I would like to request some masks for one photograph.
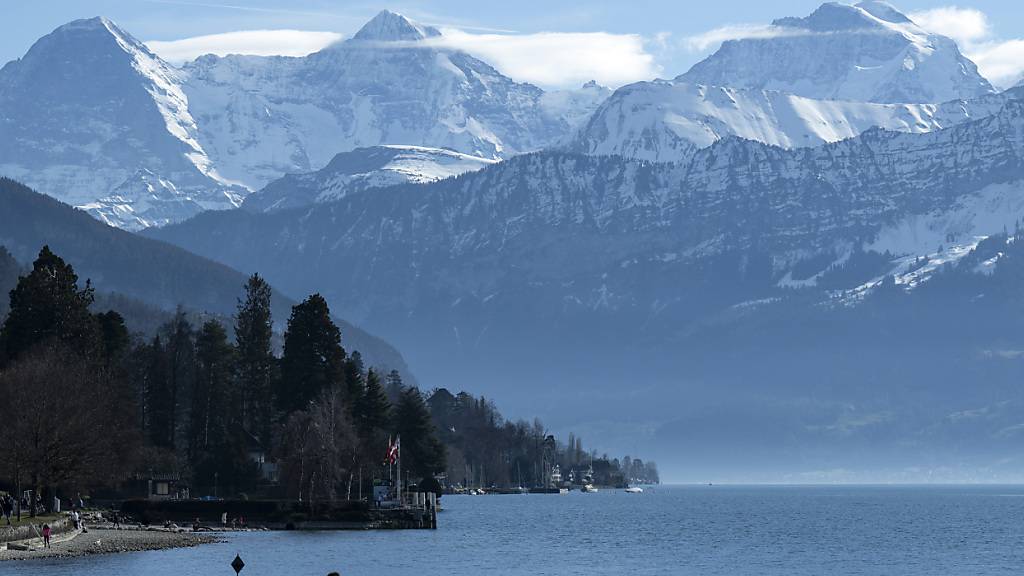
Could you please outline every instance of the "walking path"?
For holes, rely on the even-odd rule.
[[[12,543],[16,548],[26,544],[29,550],[0,549],[0,561],[7,560],[64,557],[74,557],[87,555],[164,549],[196,546],[217,541],[217,537],[207,534],[202,535],[189,532],[182,532],[160,529],[125,529],[117,530],[92,528],[86,533],[76,530],[51,538],[51,548],[43,549],[41,537]]]

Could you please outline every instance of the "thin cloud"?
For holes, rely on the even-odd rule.
[[[1010,87],[1023,79],[1024,75],[1024,40],[1016,39],[1006,41],[990,43],[976,47],[967,54],[977,63],[980,72],[994,84],[1001,87]]]
[[[645,39],[639,35],[596,33],[479,34],[456,28],[442,28],[443,36],[414,43],[383,43],[380,47],[429,47],[459,50],[469,53],[491,64],[503,73],[515,79],[547,87],[574,87],[591,80],[613,87],[636,81],[654,78],[662,71],[654,56],[647,51]],[[149,41],[146,45],[164,59],[174,63],[186,62],[205,54],[225,55],[230,54],[303,56],[321,49],[341,39],[341,34],[295,30],[251,30],[201,36],[172,41]]]
[[[206,54],[214,54],[220,56],[235,54],[263,56],[306,56],[342,39],[342,34],[327,32],[292,30],[248,30],[200,36],[172,41],[150,41],[145,44],[155,53],[165,60],[178,64],[189,61]]]
[[[515,79],[549,87],[564,87],[577,86],[590,80],[615,87],[632,82],[654,78],[662,71],[654,57],[646,49],[646,41],[642,36],[629,34],[548,32],[512,35],[492,34],[473,34],[460,29],[444,28],[441,37],[429,39],[425,44],[465,51],[493,65],[505,74]]]
[[[955,6],[947,6],[928,10],[910,13],[909,17],[922,28],[954,39],[962,51],[978,65],[979,71],[995,85],[1006,87],[1018,82],[1024,74],[1024,39],[1001,39],[995,34],[985,13],[973,8],[962,8]]]
[[[758,24],[738,24],[736,25],[729,25],[713,29],[700,34],[687,37],[684,41],[687,48],[695,52],[704,52],[726,41],[745,39],[763,39],[803,35],[809,34],[807,32],[792,28],[786,28],[777,26]]]
[[[279,14],[285,14],[303,16],[336,16],[337,14],[325,12],[305,11],[282,8],[271,8],[222,3],[202,2],[196,2],[184,0],[143,0],[151,4],[158,4],[178,6],[211,8],[252,12]]]
[[[923,11],[913,12],[908,15],[916,24],[928,31],[952,38],[962,47],[988,39],[993,35],[986,15],[979,10],[970,8],[959,8],[955,6],[948,6]]]

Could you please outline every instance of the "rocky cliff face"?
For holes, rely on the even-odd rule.
[[[269,212],[339,200],[350,194],[372,189],[411,183],[424,184],[479,170],[498,161],[442,149],[406,146],[378,146],[337,154],[324,169],[309,173],[291,174],[272,182],[261,190],[247,197],[243,205],[247,211]]]
[[[212,214],[152,233],[196,252],[242,268],[264,270],[271,279],[297,292],[317,287],[344,313],[389,336],[428,329],[432,321],[455,325],[462,342],[472,341],[513,318],[528,317],[543,326],[612,321],[621,336],[657,324],[664,339],[694,318],[694,309],[772,297],[797,276],[813,287],[812,277],[885,237],[892,255],[913,255],[925,247],[900,241],[902,228],[928,218],[949,246],[995,233],[1024,214],[981,209],[996,187],[1004,200],[1019,194],[1024,154],[1024,107],[1015,100],[990,117],[927,134],[905,134],[873,130],[855,138],[816,148],[788,150],[730,137],[695,153],[687,163],[671,165],[559,153],[528,154],[470,174],[424,186],[404,186],[348,196],[337,202],[257,217],[235,213]],[[872,277],[852,279],[845,288],[853,289]],[[816,260],[814,273],[800,272]]]

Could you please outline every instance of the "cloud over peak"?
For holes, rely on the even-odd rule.
[[[343,35],[332,32],[293,30],[246,30],[216,34],[199,36],[171,41],[152,41],[146,42],[147,47],[162,58],[170,62],[178,64],[192,60],[206,54],[214,54],[220,56],[235,54],[263,56],[304,56],[317,51],[341,39]]]
[[[953,6],[945,6],[908,14],[912,20],[926,30],[949,37],[956,41],[961,50],[978,65],[979,72],[997,86],[1007,87],[1020,79],[1024,69],[1024,39],[1006,39],[998,37],[993,30],[987,15],[978,9]]]
[[[478,33],[445,26],[442,36],[431,38],[415,43],[424,47],[442,48],[465,51],[491,64],[503,73],[517,80],[554,88],[577,86],[589,80],[595,80],[604,85],[615,86],[655,77],[662,71],[646,48],[647,42],[642,36],[632,34],[543,32],[530,34]],[[293,30],[248,30],[200,36],[171,41],[149,41],[146,46],[171,63],[184,63],[205,54],[225,54],[303,56],[318,51],[342,38],[341,33]],[[402,47],[410,47],[412,43],[401,43]]]

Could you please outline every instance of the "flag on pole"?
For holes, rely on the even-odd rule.
[[[397,460],[400,447],[400,437],[397,437],[394,441],[389,437],[388,447],[385,459],[385,462],[391,464],[395,464]]]

